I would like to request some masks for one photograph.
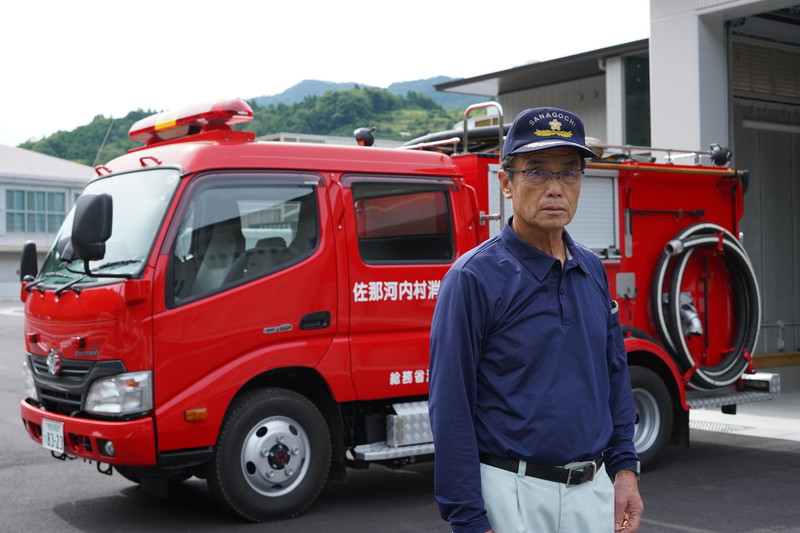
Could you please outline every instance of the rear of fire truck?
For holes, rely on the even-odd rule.
[[[751,360],[760,328],[761,312],[758,282],[739,231],[749,172],[730,168],[731,151],[715,144],[707,151],[686,151],[648,147],[611,146],[595,141],[598,158],[587,162],[577,214],[567,229],[575,240],[592,249],[601,259],[607,271],[612,298],[618,301],[637,413],[634,443],[645,467],[652,466],[669,443],[689,445],[689,410],[695,408],[719,408],[732,415],[740,403],[773,399],[780,395],[780,374],[757,372]],[[513,209],[510,202],[500,194],[497,177],[502,140],[505,132],[502,107],[494,101],[468,107],[461,125],[453,130],[435,133],[407,142],[406,149],[432,150],[450,155],[478,194],[478,232],[480,241],[498,232]],[[494,111],[474,122],[495,123],[478,127],[469,121],[470,114],[485,107]]]

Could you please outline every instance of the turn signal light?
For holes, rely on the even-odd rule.
[[[185,421],[190,422],[194,422],[206,420],[208,417],[208,411],[206,407],[200,407],[188,409],[184,411],[184,417]]]

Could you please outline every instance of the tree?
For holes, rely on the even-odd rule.
[[[400,140],[451,127],[459,118],[460,112],[446,110],[425,95],[410,90],[404,97],[382,89],[357,86],[347,90],[329,91],[320,96],[307,96],[301,101],[291,105],[281,104],[259,107],[254,100],[249,102],[254,112],[254,120],[234,128],[253,132],[258,136],[284,132],[303,134],[349,136],[359,127],[375,127],[377,135],[382,138]],[[128,138],[129,129],[137,121],[156,112],[138,109],[121,118],[114,118],[98,115],[88,124],[69,132],[61,131],[39,140],[23,143],[20,147],[89,165],[102,164],[141,145]]]

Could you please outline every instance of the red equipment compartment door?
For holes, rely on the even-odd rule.
[[[454,241],[454,210],[460,209],[451,192],[456,188],[451,180],[439,179],[372,177],[350,177],[343,179],[345,200],[349,263],[350,331],[353,382],[359,400],[423,395],[428,393],[429,345],[430,323],[441,279],[456,256],[456,245]]]
[[[266,174],[219,173],[200,176],[188,186],[171,227],[159,261],[160,281],[156,290],[163,290],[165,307],[154,316],[154,365],[159,447],[160,451],[213,445],[230,399],[244,384],[267,371],[278,368],[314,368],[327,352],[337,327],[337,296],[335,259],[327,195],[323,194],[321,179],[316,175],[296,173]],[[186,422],[185,410],[207,408],[208,420]]]
[[[741,215],[741,190],[736,180],[727,180],[711,172],[705,174],[696,167],[671,167],[661,172],[620,172],[620,185],[627,203],[624,225],[627,238],[619,271],[636,273],[639,301],[648,304],[627,306],[628,316],[623,312],[621,318],[646,331],[662,341],[686,380],[694,387],[708,390],[729,385],[736,381],[749,364],[749,354],[754,345],[759,323],[759,297],[754,273],[744,250],[735,237]]]

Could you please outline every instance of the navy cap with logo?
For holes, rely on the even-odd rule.
[[[598,157],[586,144],[584,126],[580,118],[575,114],[565,110],[551,107],[541,107],[524,110],[516,117],[509,130],[504,142],[502,155],[504,159],[507,155],[536,151],[563,146],[576,148],[584,157]]]

